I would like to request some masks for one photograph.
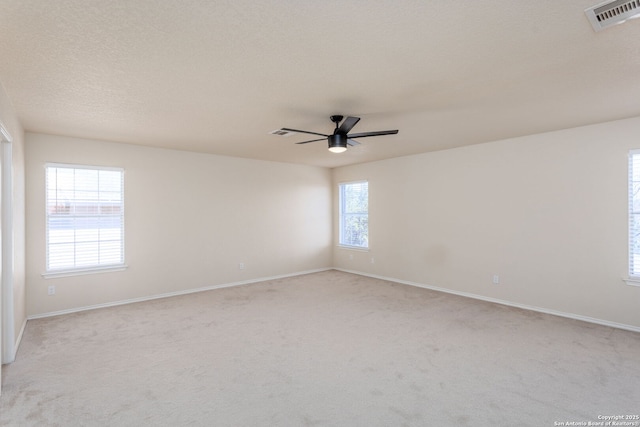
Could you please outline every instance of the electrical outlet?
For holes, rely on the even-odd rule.
[[[56,292],[55,287],[54,285],[49,285],[48,288],[48,295],[50,296],[55,295]]]
[[[499,275],[498,274],[494,274],[493,277],[492,282],[493,280],[493,284],[497,284],[496,285],[500,283]]]
[[[239,270],[244,270],[245,268],[245,263],[241,262],[238,265]]]
[[[375,262],[374,258],[372,257],[370,261],[372,265],[373,264],[375,263]]]

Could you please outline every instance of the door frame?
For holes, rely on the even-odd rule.
[[[0,225],[1,252],[0,261],[0,330],[2,337],[0,346],[1,364],[12,363],[15,358],[15,326],[13,280],[13,212],[12,151],[12,140],[11,136],[4,126],[0,122],[0,142],[1,146],[0,173],[0,212],[1,216]]]

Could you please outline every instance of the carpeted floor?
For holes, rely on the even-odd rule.
[[[3,366],[3,392],[0,402],[0,426],[466,426],[552,426],[570,422],[596,422],[607,416],[640,414],[640,334],[517,309],[336,271],[325,272],[86,312],[29,321],[15,363]]]

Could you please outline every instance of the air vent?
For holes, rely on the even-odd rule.
[[[284,136],[289,136],[295,133],[296,132],[287,131],[280,129],[272,131],[269,133],[273,135]]]
[[[640,0],[616,0],[600,4],[584,10],[593,27],[594,31],[598,32],[611,26],[625,22],[628,19],[640,17]]]

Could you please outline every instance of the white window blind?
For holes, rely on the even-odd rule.
[[[640,278],[640,150],[635,150],[630,152],[629,159],[629,277]]]
[[[73,165],[46,164],[46,272],[77,271],[124,266],[124,170],[115,168],[104,168]]]
[[[369,241],[368,234],[368,181],[345,183],[339,185],[339,202],[340,210],[339,241],[340,245],[361,248],[368,248]]]

